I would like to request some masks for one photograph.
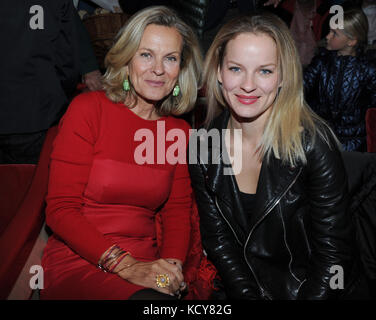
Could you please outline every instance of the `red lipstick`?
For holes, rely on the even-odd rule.
[[[239,102],[245,105],[249,105],[253,104],[257,101],[259,97],[257,96],[252,96],[240,95],[236,95],[237,98]]]

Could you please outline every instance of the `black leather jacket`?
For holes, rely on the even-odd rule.
[[[277,158],[272,158],[269,164],[263,161],[257,189],[256,204],[251,217],[251,229],[245,233],[242,228],[245,224],[244,211],[241,204],[237,185],[234,175],[224,175],[223,170],[226,166],[223,160],[225,149],[221,151],[218,165],[210,155],[220,147],[209,142],[208,151],[208,163],[204,163],[198,147],[197,164],[192,164],[194,149],[193,144],[201,145],[199,139],[193,135],[190,141],[190,164],[189,168],[200,216],[203,246],[209,258],[217,268],[225,288],[228,298],[241,299],[328,299],[349,292],[347,280],[353,282],[354,262],[353,249],[354,237],[347,206],[347,179],[340,153],[336,147],[331,148],[318,136],[315,145],[306,144],[307,165],[285,166]],[[345,289],[330,289],[330,279],[337,274],[337,266],[342,266],[345,277]],[[230,112],[224,111],[209,128],[222,129],[227,127]]]
[[[314,111],[329,123],[346,151],[366,151],[366,139],[365,114],[368,108],[376,107],[376,66],[370,62],[363,56],[338,56],[336,51],[329,51],[323,48],[318,55],[313,59],[311,63],[304,72],[304,79],[305,99]]]

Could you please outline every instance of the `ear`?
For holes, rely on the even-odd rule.
[[[354,47],[356,46],[358,41],[356,40],[358,39],[350,39],[347,41],[347,45],[350,47]]]
[[[223,81],[222,80],[221,70],[220,66],[218,66],[217,73],[217,79],[220,84],[222,84]]]
[[[278,86],[279,90],[283,85],[283,80],[280,78],[282,78],[281,73],[279,73]]]

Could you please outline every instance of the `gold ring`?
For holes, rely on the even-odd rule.
[[[164,288],[170,285],[170,280],[168,274],[160,274],[156,276],[156,284],[158,288]]]

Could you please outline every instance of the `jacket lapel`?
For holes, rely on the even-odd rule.
[[[245,214],[240,199],[238,186],[234,175],[224,175],[224,169],[231,169],[231,165],[226,165],[224,159],[228,156],[225,148],[221,148],[223,144],[221,134],[220,145],[215,145],[209,141],[208,146],[209,163],[207,167],[206,183],[209,188],[215,195],[220,203],[227,210],[221,210],[225,217],[231,224],[233,228],[244,245],[248,232],[246,235],[243,230],[246,224]],[[271,157],[268,163],[265,158],[262,164],[257,189],[255,207],[250,220],[250,229],[247,231],[251,232],[257,225],[275,206],[293,184],[301,171],[301,166],[293,167],[282,165],[281,160]],[[230,114],[226,109],[211,127],[219,130],[226,129]],[[219,157],[213,161],[212,155]]]
[[[214,128],[220,131],[220,141],[219,145],[214,145],[211,140],[208,144],[209,163],[206,178],[209,189],[214,193],[225,219],[230,222],[239,239],[243,244],[245,243],[246,235],[243,230],[246,224],[243,208],[241,202],[237,185],[234,174],[224,174],[225,170],[232,172],[232,167],[226,163],[229,163],[226,148],[224,147],[222,130],[227,128],[227,124],[230,116],[228,111],[225,111],[217,120],[213,127]],[[218,154],[218,159],[213,159],[212,156],[216,157]]]
[[[251,217],[251,230],[278,204],[280,200],[287,192],[295,182],[301,171],[301,166],[293,167],[282,164],[281,160],[271,157],[269,163],[264,158],[262,165],[257,188],[255,210]]]

